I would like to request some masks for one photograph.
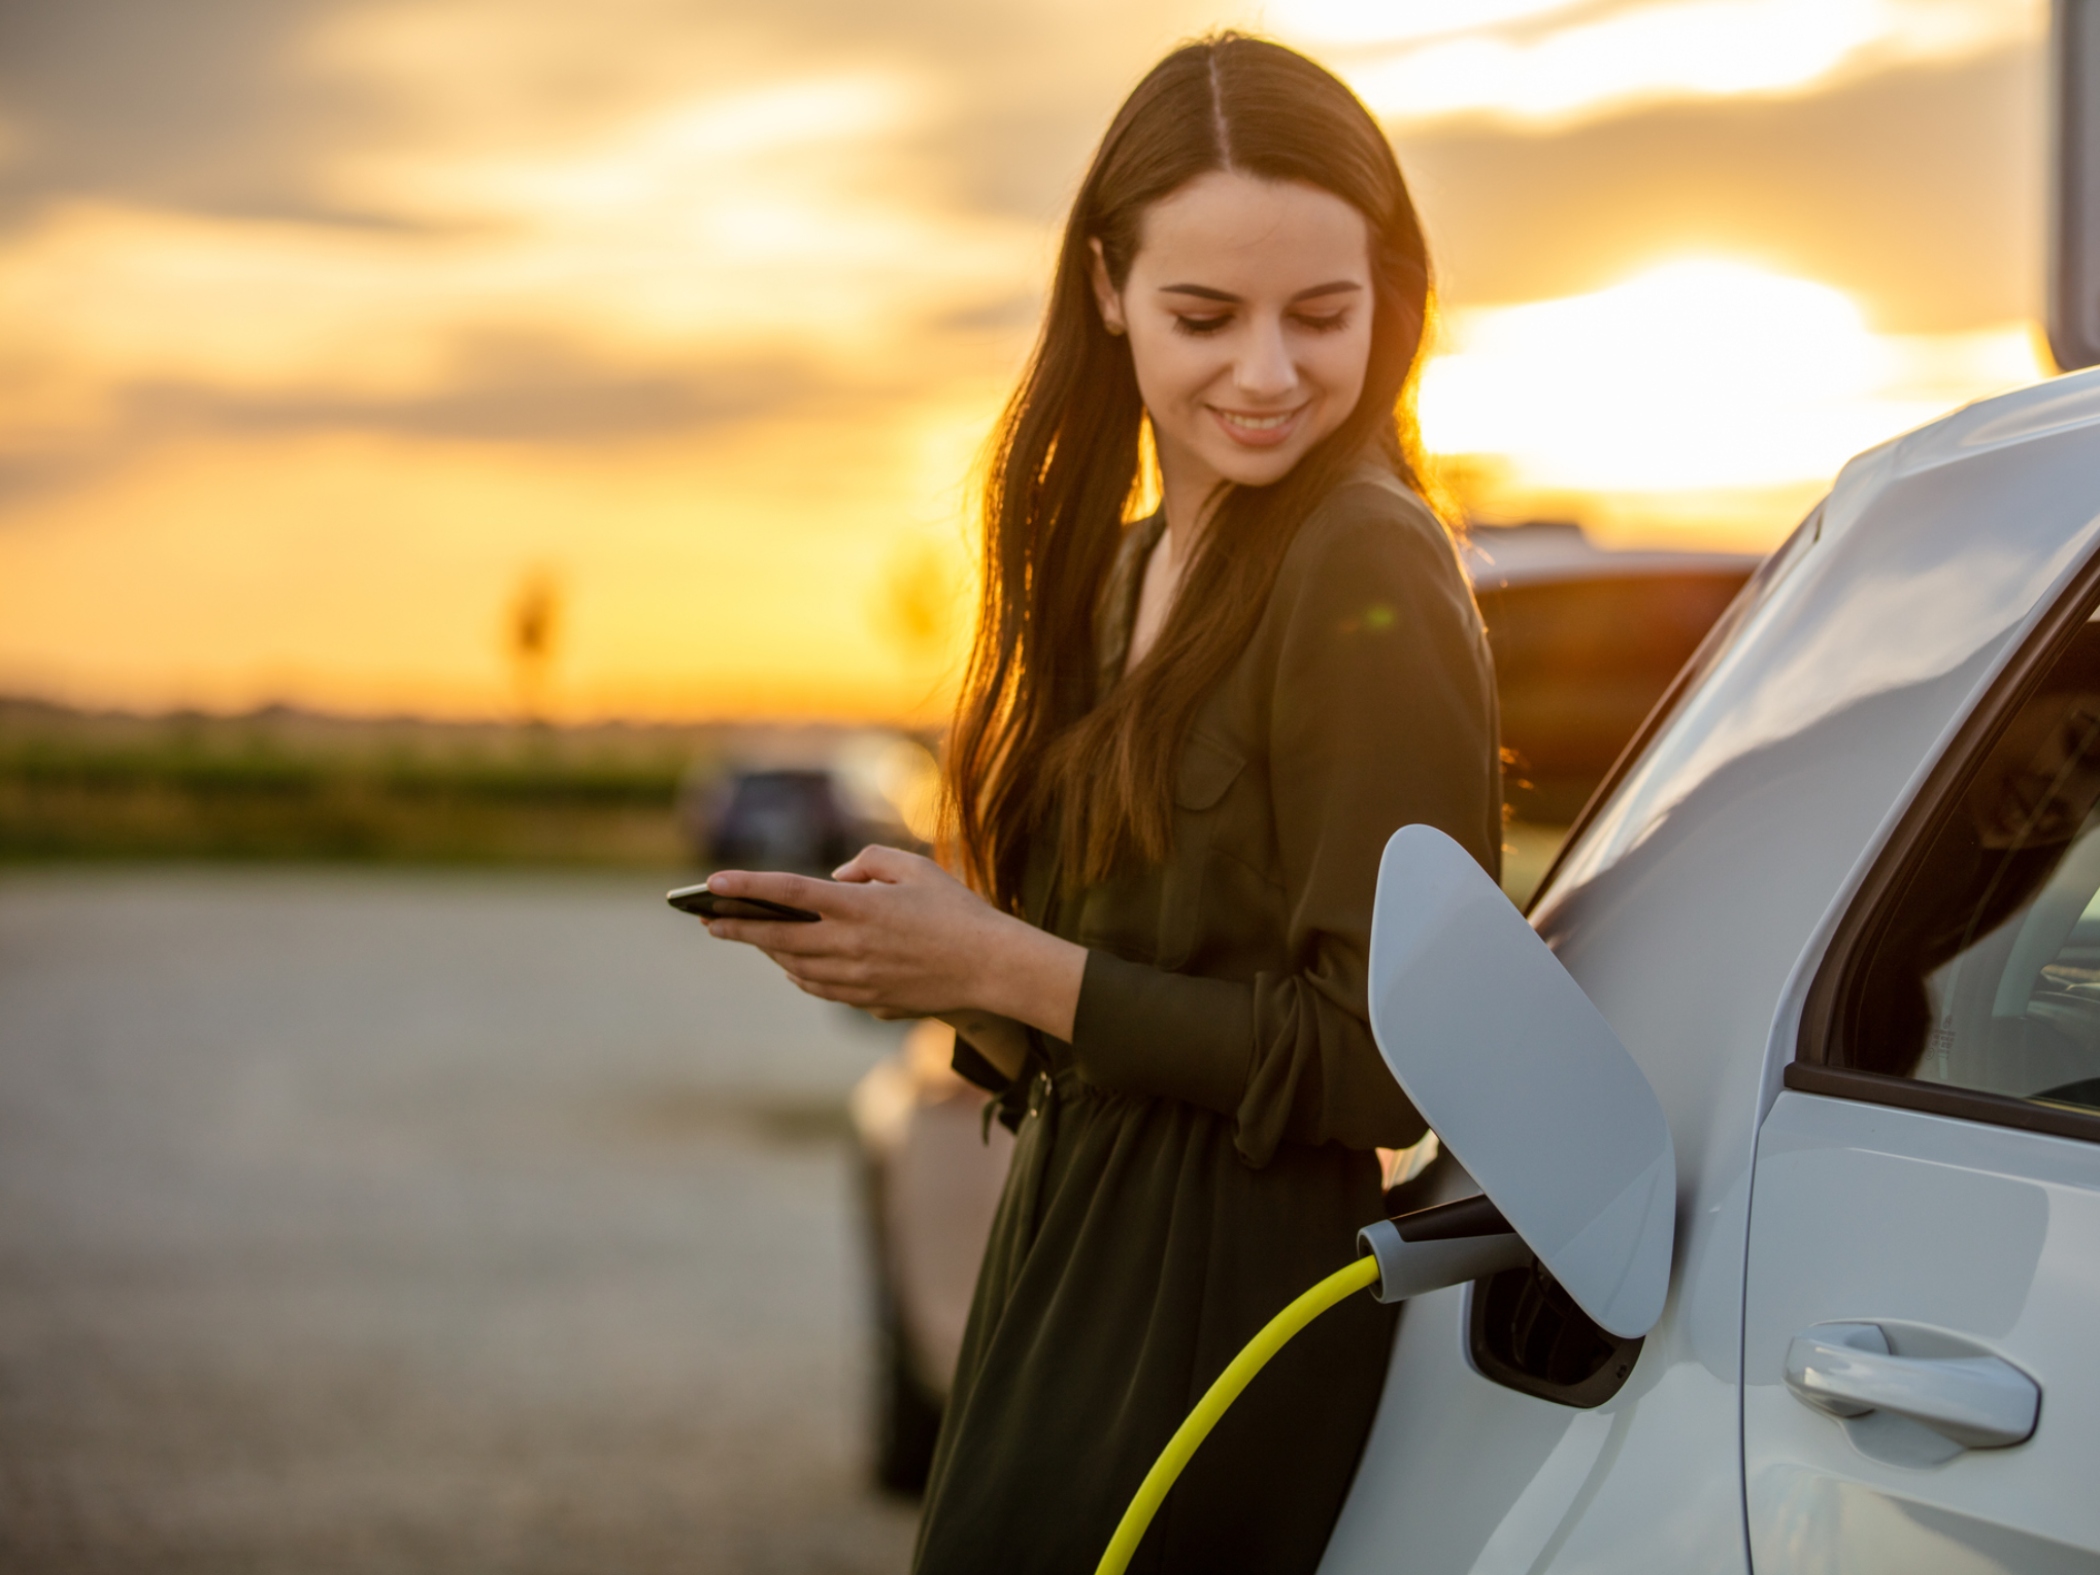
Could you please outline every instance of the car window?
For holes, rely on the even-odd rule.
[[[2100,623],[2081,622],[1952,790],[1868,929],[1827,1065],[2051,1106],[2100,1111]]]

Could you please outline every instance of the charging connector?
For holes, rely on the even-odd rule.
[[[1462,1284],[1526,1264],[1533,1255],[1496,1207],[1483,1195],[1376,1222],[1358,1233],[1359,1248],[1376,1259],[1381,1274],[1372,1296],[1381,1303],[1394,1303],[1457,1284]]]

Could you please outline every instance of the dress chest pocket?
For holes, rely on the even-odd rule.
[[[1230,745],[1207,734],[1197,732],[1188,740],[1178,770],[1174,797],[1178,809],[1195,812],[1209,811],[1217,806],[1246,765],[1246,757]]]

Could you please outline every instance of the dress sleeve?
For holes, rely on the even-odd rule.
[[[1401,824],[1426,823],[1447,832],[1493,873],[1500,865],[1500,787],[1492,670],[1478,616],[1448,541],[1428,516],[1376,489],[1358,488],[1346,507],[1285,563],[1262,630],[1273,654],[1268,713],[1268,764],[1294,969],[1236,981],[1173,974],[1097,950],[1089,953],[1074,1029],[1073,1057],[1083,1076],[1108,1087],[1184,1099],[1234,1117],[1238,1152],[1253,1167],[1266,1164],[1280,1142],[1405,1146],[1426,1128],[1380,1059],[1368,1025],[1368,949],[1377,867],[1385,841]]]

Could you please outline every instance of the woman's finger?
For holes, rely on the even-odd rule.
[[[846,917],[858,912],[857,901],[864,895],[845,883],[783,872],[724,870],[708,876],[707,889],[718,896],[756,898],[816,912],[827,917]]]
[[[754,945],[767,952],[795,956],[818,956],[841,955],[858,949],[853,938],[840,923],[812,924],[795,922],[742,919],[719,919],[708,922],[709,933],[717,938]]]
[[[829,985],[813,981],[806,981],[790,974],[789,979],[798,989],[815,998],[864,1008],[872,1003],[872,992],[845,986]]]
[[[883,1005],[895,1009],[897,1004],[891,997],[892,993],[864,967],[849,963],[829,963],[796,958],[775,958],[775,962],[793,983],[807,992],[865,1007]]]
[[[854,858],[834,872],[834,879],[841,883],[862,883],[871,882],[896,883],[918,874],[929,861],[897,849],[877,844],[864,847]]]
[[[870,983],[870,971],[866,963],[856,958],[809,956],[778,954],[768,951],[767,956],[793,978],[828,984],[863,985]]]

